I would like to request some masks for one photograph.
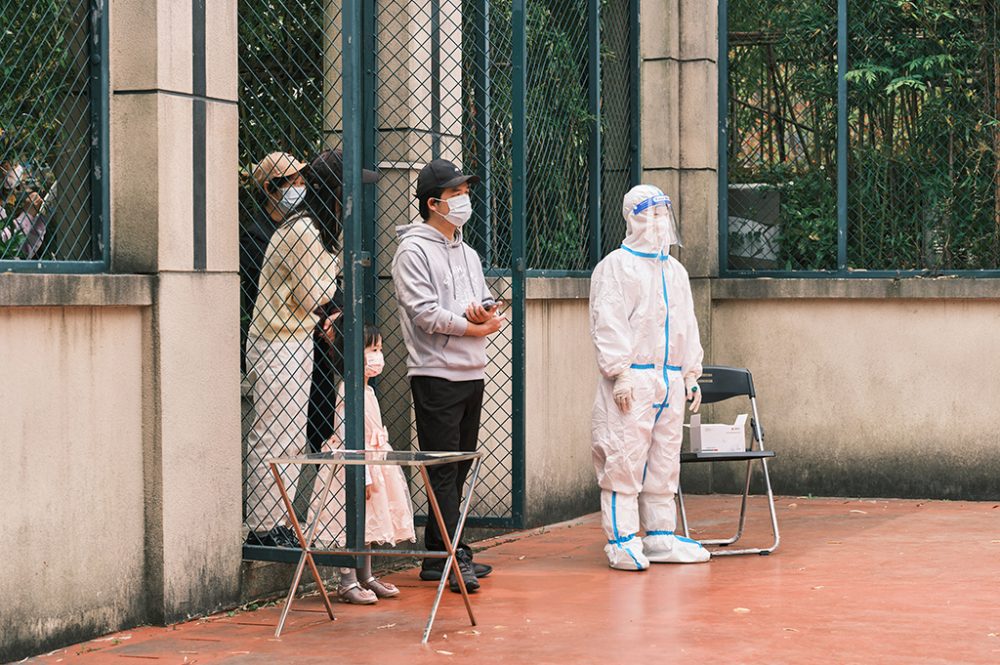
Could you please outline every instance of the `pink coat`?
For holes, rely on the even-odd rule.
[[[366,465],[366,485],[372,487],[371,498],[366,500],[366,542],[392,545],[405,540],[416,542],[409,488],[401,467],[389,465]],[[365,450],[385,452],[393,450],[389,443],[388,429],[382,423],[380,407],[374,389],[366,385],[365,394]],[[342,543],[343,515],[340,507],[343,503],[343,473],[342,468],[337,471],[337,478],[317,533],[318,541],[328,541],[332,538]],[[333,438],[324,445],[324,450],[343,447],[345,403],[344,383],[338,386],[338,398],[336,410],[337,431]]]

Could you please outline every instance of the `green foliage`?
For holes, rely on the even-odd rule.
[[[875,0],[851,5],[849,15],[848,120],[849,124],[848,239],[849,266],[854,269],[935,270],[1000,268],[1000,206],[998,202],[1000,146],[998,71],[997,4],[964,0]],[[833,2],[788,3],[780,0],[761,3],[739,0],[730,3],[730,158],[732,182],[795,183],[781,188],[781,266],[788,269],[833,269],[836,264],[836,213],[835,182],[826,176],[836,169],[837,116],[836,99],[836,9]],[[828,242],[832,247],[818,252],[816,242]]]
[[[590,238],[588,190],[591,169],[602,168],[602,164],[591,164],[588,155],[591,128],[595,118],[589,111],[587,44],[587,3],[583,0],[538,0],[527,4],[527,103],[525,108],[527,132],[527,264],[534,269],[586,270]],[[510,64],[512,41],[510,3],[491,2],[490,13],[492,59],[490,63],[491,94],[490,127],[493,186],[492,215],[493,219],[492,265],[509,266],[509,232],[511,201],[512,75]],[[465,39],[463,64],[466,107],[466,130],[472,132],[479,121],[475,114],[474,94],[482,79],[477,78],[475,43]],[[602,5],[602,23],[628,23],[627,3],[607,0]],[[625,39],[602,41],[602,61],[626,60],[627,30]],[[604,101],[613,96],[628,98],[628,79],[602,80]],[[477,3],[465,2],[465,35],[472,35]],[[479,151],[473,141],[466,142],[465,163],[470,166],[479,164]],[[619,179],[610,195],[620,200],[628,181]],[[624,113],[619,109],[613,119],[628,123],[626,103]],[[472,239],[485,249],[481,230]]]
[[[339,34],[324,34],[325,0],[283,0],[276,2],[261,0],[239,0],[238,4],[239,74],[240,163],[245,170],[272,151],[288,152],[300,159],[309,159],[320,151],[322,137],[324,92],[324,53],[340,53],[340,43],[331,43],[331,39],[339,39]]]

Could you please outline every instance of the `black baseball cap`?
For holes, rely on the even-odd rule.
[[[343,183],[343,154],[341,149],[327,149],[320,153],[302,172],[308,183],[315,186],[326,184],[333,187],[341,187]],[[373,171],[362,168],[362,183],[369,184],[379,181],[380,175]]]
[[[422,168],[418,176],[415,195],[418,199],[422,199],[430,193],[434,191],[455,187],[463,183],[476,184],[481,180],[479,176],[463,174],[461,170],[453,163],[444,159],[435,159]]]

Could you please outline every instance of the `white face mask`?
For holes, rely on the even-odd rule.
[[[472,207],[470,195],[464,194],[446,200],[449,207],[449,213],[442,215],[445,219],[458,228],[462,228],[472,215]]]
[[[380,375],[384,368],[384,354],[380,351],[370,351],[365,353],[365,376],[370,378]]]
[[[306,194],[306,187],[302,185],[288,187],[284,190],[281,198],[276,204],[278,208],[282,213],[287,215],[300,205]]]

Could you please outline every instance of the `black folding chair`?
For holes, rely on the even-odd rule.
[[[749,449],[741,452],[685,452],[681,454],[681,463],[747,461],[746,476],[738,524],[735,535],[727,539],[699,539],[703,545],[719,546],[711,551],[713,556],[748,554],[768,555],[778,547],[780,540],[773,494],[766,459],[776,456],[774,452],[765,450],[763,444],[763,428],[760,422],[751,373],[748,369],[719,366],[705,366],[699,384],[703,395],[701,404],[709,404],[741,396],[749,398],[752,411],[751,428],[753,436]],[[774,540],[769,548],[722,549],[737,542],[743,534],[751,482],[752,464],[759,460],[763,473]],[[686,537],[690,537],[682,492],[679,486],[677,494],[682,525]]]

